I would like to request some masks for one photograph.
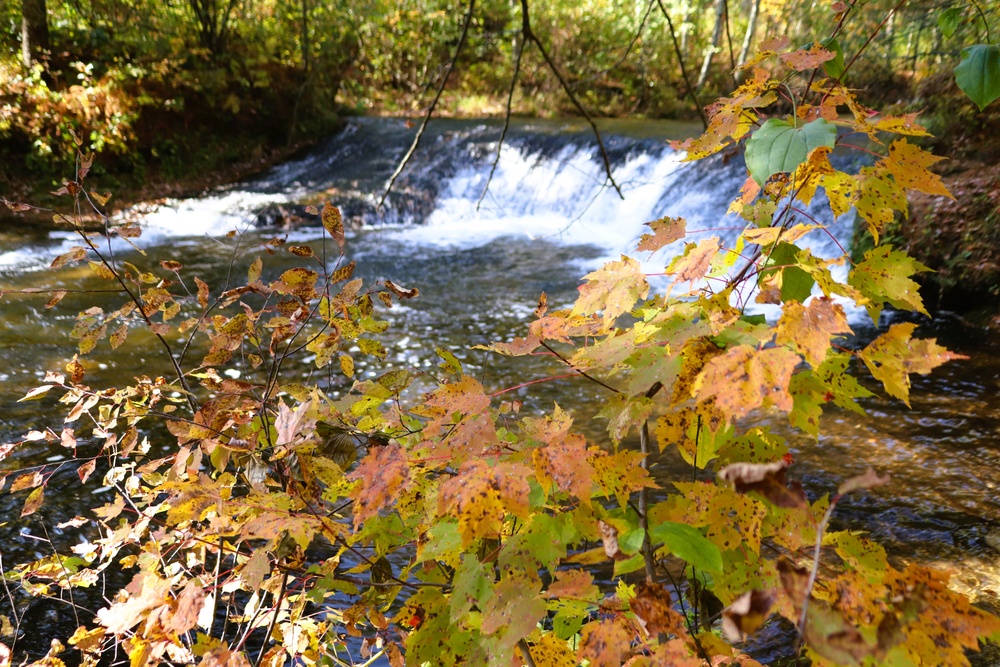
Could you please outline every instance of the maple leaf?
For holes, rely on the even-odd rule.
[[[717,236],[702,240],[697,244],[692,243],[686,244],[684,253],[673,261],[666,269],[666,274],[675,276],[674,284],[686,282],[694,283],[701,280],[707,273],[711,265],[711,261],[719,249],[720,245]]]
[[[116,601],[107,608],[100,609],[97,613],[98,619],[111,635],[121,636],[140,622],[149,610],[161,606],[167,601],[171,586],[170,581],[160,578],[155,572],[139,571],[125,590],[130,594],[123,599]]]
[[[609,419],[608,432],[613,442],[617,443],[621,441],[633,427],[637,428],[648,419],[652,412],[653,406],[652,400],[644,396],[628,397],[623,394],[616,394],[607,400],[596,416],[600,418]]]
[[[752,410],[765,405],[772,405],[786,412],[792,410],[793,402],[788,390],[790,378],[800,359],[799,355],[784,347],[769,348],[758,350],[748,345],[738,345],[709,361],[696,382],[696,391],[699,404],[713,398],[716,405],[729,419],[743,417]]]
[[[640,238],[636,251],[645,251],[654,252],[684,237],[686,233],[686,219],[664,217],[645,224],[652,229],[653,234],[643,234]]]
[[[411,483],[411,475],[406,453],[399,444],[391,442],[387,445],[372,447],[369,452],[361,461],[357,469],[348,475],[348,479],[361,480],[350,495],[354,500],[354,529],[357,530],[365,520],[375,515],[383,508],[394,502]]]
[[[639,464],[644,455],[639,452],[624,450],[612,454],[599,450],[591,450],[589,461],[593,469],[593,479],[602,489],[606,497],[615,496],[623,506],[627,504],[629,494],[644,488],[657,488],[647,470],[643,469]]]
[[[908,205],[904,189],[893,179],[884,160],[873,166],[862,167],[857,178],[859,182],[856,203],[857,212],[864,218],[876,244],[878,244],[881,231],[887,225],[893,221],[895,210],[907,214]]]
[[[798,302],[791,302],[787,304],[777,327],[775,342],[781,345],[788,345],[800,353],[814,368],[821,364],[831,346],[831,339],[837,334],[849,334],[853,332],[847,322],[843,307],[826,297],[818,297],[810,300],[809,306],[804,306]]]
[[[532,455],[539,482],[550,488],[553,483],[561,490],[582,499],[589,499],[592,486],[593,469],[588,460],[588,453],[585,438],[577,433],[551,442],[547,446],[534,449]]]
[[[936,344],[936,339],[912,339],[912,334],[916,327],[914,323],[893,324],[888,331],[880,336],[858,353],[874,377],[882,382],[887,393],[902,400],[909,406],[910,373],[926,374],[949,360],[966,359],[966,356],[953,353]]]
[[[177,605],[173,613],[164,625],[164,630],[169,633],[181,634],[195,627],[204,606],[206,598],[205,586],[199,579],[190,579],[177,596]]]
[[[896,183],[900,188],[916,190],[929,195],[939,195],[954,199],[950,192],[942,182],[940,176],[929,171],[927,167],[945,158],[936,156],[915,145],[909,143],[904,139],[898,139],[891,144],[888,155],[884,160],[885,167],[893,176]]]
[[[759,116],[751,109],[766,107],[778,97],[773,91],[778,82],[770,79],[767,71],[761,68],[755,68],[751,77],[735,91],[731,97],[722,99],[706,108],[709,118],[709,125],[700,137],[688,139],[682,142],[670,142],[673,150],[686,151],[685,161],[701,159],[718,152],[745,136],[753,126]]]
[[[895,307],[914,311],[928,315],[919,292],[919,285],[909,276],[931,270],[909,256],[904,252],[895,250],[890,246],[884,244],[866,252],[861,262],[856,265],[848,276],[848,284],[856,289],[867,301],[865,307],[872,320],[877,323],[884,304],[888,303]]]
[[[457,517],[464,546],[479,538],[496,536],[502,529],[505,516],[508,511],[522,518],[527,516],[530,488],[528,482],[529,469],[523,465],[511,463],[500,463],[491,468],[485,461],[476,459],[463,462],[457,475],[441,484],[438,498],[439,512]]]
[[[605,327],[611,324],[622,314],[630,311],[637,300],[647,297],[649,286],[637,261],[629,257],[623,255],[621,261],[607,263],[600,269],[585,276],[587,283],[579,287],[580,294],[572,310],[573,315],[587,315],[603,312],[603,320]]]
[[[820,43],[813,43],[807,48],[798,50],[793,52],[780,54],[779,57],[783,62],[793,69],[799,71],[803,71],[817,68],[822,64],[835,58],[836,53],[825,48]]]
[[[522,423],[523,430],[528,436],[543,443],[550,444],[556,444],[562,442],[564,436],[568,434],[573,422],[572,415],[562,409],[559,405],[555,404],[552,413],[538,418],[526,417]]]
[[[531,646],[530,651],[534,664],[538,667],[576,667],[578,663],[574,654],[569,648],[567,642],[559,638],[553,633],[543,634],[540,640]]]
[[[505,574],[495,588],[493,596],[484,604],[483,611],[482,632],[487,635],[497,634],[502,644],[512,646],[535,629],[536,623],[546,615],[547,608],[545,602],[539,595],[540,583],[536,574],[516,570]]]
[[[631,640],[631,634],[623,627],[622,622],[614,619],[595,621],[583,626],[581,633],[581,642],[577,657],[579,661],[587,660],[592,667],[622,667],[622,657],[629,651]]]
[[[930,136],[930,133],[916,121],[917,113],[911,113],[898,116],[886,116],[876,121],[875,128],[880,131],[891,132],[897,134],[916,136]]]
[[[499,444],[495,425],[489,410],[491,399],[485,395],[482,385],[471,376],[463,376],[457,380],[440,386],[426,398],[425,403],[413,409],[413,413],[430,418],[423,431],[424,436],[432,438],[444,434],[439,441],[428,440],[423,443],[429,450],[425,454],[433,457],[441,465],[460,462],[470,456],[475,456]]]
[[[548,598],[566,598],[593,599],[600,596],[600,591],[594,583],[593,575],[588,571],[581,569],[574,569],[570,570],[562,570],[555,573],[555,578],[543,595]]]

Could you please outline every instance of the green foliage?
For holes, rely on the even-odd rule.
[[[959,86],[981,110],[1000,97],[1000,46],[977,44],[963,48],[961,63],[955,68],[955,78]]]
[[[366,284],[344,260],[344,220],[331,203],[321,211],[325,247],[318,249],[272,241],[232,260],[246,266],[246,280],[214,286],[176,260],[145,268],[105,257],[94,239],[77,226],[82,244],[54,260],[53,271],[81,263],[124,290],[120,307],[84,309],[73,328],[79,351],[63,372],[51,372],[24,400],[58,401],[66,424],[91,423],[99,453],[85,456],[71,431],[36,431],[0,449],[0,459],[39,437],[75,450],[82,483],[94,474],[99,460],[113,500],[85,511],[99,533],[68,556],[58,554],[14,566],[6,581],[38,596],[96,584],[111,567],[132,573],[132,580],[70,638],[90,664],[119,646],[134,664],[359,664],[344,639],[362,644],[362,661],[378,653],[392,664],[561,665],[758,664],[734,646],[775,613],[796,626],[811,664],[968,664],[964,652],[1000,630],[1000,621],[948,589],[946,577],[916,564],[897,569],[878,546],[857,534],[825,531],[842,495],[889,483],[873,472],[845,481],[834,496],[807,500],[783,439],[752,424],[763,409],[787,416],[791,426],[818,438],[827,404],[858,411],[867,392],[848,371],[856,357],[893,397],[908,401],[911,373],[925,374],[957,356],[932,341],[912,339],[913,324],[896,324],[860,351],[845,351],[837,338],[851,332],[839,297],[878,313],[884,305],[924,311],[909,276],[923,268],[880,240],[841,282],[831,269],[848,258],[818,258],[796,243],[823,225],[796,223],[796,212],[824,187],[835,214],[855,207],[875,231],[906,204],[906,191],[948,194],[928,168],[934,156],[900,138],[885,144],[887,132],[918,137],[925,132],[910,116],[880,116],[861,106],[848,86],[820,74],[835,52],[815,46],[790,52],[766,50],[737,92],[712,107],[708,133],[685,144],[694,160],[748,140],[749,179],[732,207],[747,223],[732,249],[715,237],[687,243],[679,256],[665,261],[663,282],[650,281],[635,258],[624,256],[587,275],[572,309],[550,311],[543,297],[524,338],[490,348],[508,356],[526,356],[544,346],[579,377],[609,391],[597,414],[608,421],[608,441],[590,443],[563,409],[526,415],[464,371],[454,352],[436,349],[443,361],[433,374],[394,369],[368,379],[354,378],[354,356],[386,357],[383,311],[420,293],[387,280]],[[171,379],[140,375],[123,387],[90,387],[82,358],[126,345],[137,334],[157,339],[176,374]],[[871,137],[875,161],[855,172],[836,170],[828,160],[836,122]],[[648,465],[654,436],[661,452],[675,447],[700,479],[671,480],[656,501]],[[22,515],[39,512],[55,473],[49,464],[16,473],[9,492],[27,492]],[[298,359],[351,387],[342,397],[285,375]],[[654,251],[687,235],[683,220],[663,219],[640,242],[640,252]],[[700,630],[677,610],[667,583],[707,627],[721,607],[726,640]],[[796,123],[761,119],[776,112],[779,89],[796,95]],[[305,264],[273,276],[260,253],[288,252]],[[776,323],[746,314],[751,298],[781,310]],[[80,205],[86,169],[60,191]],[[139,228],[109,224],[109,234],[133,239]],[[611,569],[612,585],[594,584]]]
[[[759,128],[746,143],[746,161],[748,170],[758,185],[763,185],[773,174],[792,172],[805,161],[812,150],[820,146],[834,147],[836,139],[836,127],[822,118],[806,123],[799,127],[778,119],[770,118]]]

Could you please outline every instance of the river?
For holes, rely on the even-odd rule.
[[[501,359],[468,347],[522,334],[541,291],[557,306],[573,302],[580,276],[606,260],[632,250],[645,222],[666,215],[683,215],[694,234],[734,236],[737,221],[724,212],[746,176],[740,157],[683,164],[663,140],[691,135],[698,129],[681,123],[617,122],[602,126],[623,200],[606,184],[593,137],[575,121],[516,121],[484,197],[500,127],[493,121],[435,121],[382,212],[373,205],[415,130],[399,119],[355,119],[339,135],[255,179],[190,199],[133,212],[145,230],[138,243],[148,257],[120,243],[109,247],[119,260],[157,264],[173,258],[214,286],[231,270],[243,271],[275,234],[299,245],[317,242],[318,228],[296,224],[304,206],[330,200],[341,206],[349,224],[347,254],[365,279],[385,278],[420,289],[421,297],[388,312],[387,362],[371,365],[358,358],[360,378],[391,368],[428,368],[437,363],[436,344],[456,351],[468,370],[495,391],[560,372],[550,361]],[[819,442],[790,433],[780,416],[764,413],[756,417],[789,436],[797,464],[792,470],[812,497],[832,491],[842,479],[873,467],[892,476],[891,485],[841,503],[834,524],[870,532],[897,559],[936,564],[953,572],[956,589],[990,600],[1000,589],[993,535],[1000,534],[1000,351],[984,332],[945,312],[922,324],[919,331],[970,357],[914,379],[911,410],[897,400],[863,400],[867,418],[832,409],[824,418]],[[48,372],[62,369],[75,348],[68,335],[79,311],[94,304],[110,310],[122,304],[121,293],[70,294],[52,310],[44,307],[48,295],[11,293],[25,288],[94,290],[108,287],[84,265],[48,271],[52,259],[76,244],[71,233],[26,231],[9,224],[0,231],[0,355],[0,443],[14,441],[30,429],[62,428],[52,401],[16,402]],[[95,482],[85,489],[68,483],[77,476],[62,447],[40,441],[28,443],[0,464],[0,475],[43,463],[73,490],[49,494],[43,511],[23,521],[17,519],[25,493],[0,495],[0,550],[3,567],[49,553],[48,540],[66,548],[89,529],[54,528],[105,492]],[[85,362],[90,386],[107,386],[138,373],[168,373],[151,340],[137,334],[112,355],[105,341]],[[553,401],[579,414],[577,422],[595,442],[606,439],[602,424],[592,419],[597,388],[585,382],[563,380],[527,386],[514,392],[528,410],[550,407]],[[825,220],[836,240],[812,248],[815,254],[830,256],[851,237],[851,220]],[[691,473],[679,459],[665,454],[653,467],[662,486]],[[879,330],[860,309],[849,314],[860,340],[872,339]],[[762,639],[756,651],[763,660],[787,647],[788,635]],[[267,260],[271,279],[298,259],[281,252]],[[664,255],[640,258],[649,272],[663,271]],[[305,364],[290,373],[309,380],[313,371]],[[334,395],[349,387],[332,385]]]

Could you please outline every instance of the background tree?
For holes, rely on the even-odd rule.
[[[46,4],[46,0],[22,0],[21,44],[22,60],[25,68],[30,68],[33,62],[38,59],[39,55],[49,48],[49,34]]]

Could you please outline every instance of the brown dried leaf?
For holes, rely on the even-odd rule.
[[[720,479],[731,483],[738,493],[756,492],[777,506],[787,508],[803,508],[809,506],[803,490],[796,483],[790,488],[785,482],[785,471],[790,463],[782,460],[766,464],[738,463],[730,464],[719,471],[718,475]]]
[[[55,258],[50,265],[50,268],[57,269],[72,263],[83,260],[86,256],[87,251],[85,247],[81,246],[75,246],[69,250]]]
[[[397,285],[390,280],[386,279],[385,284],[386,288],[400,299],[410,299],[419,296],[419,290],[416,288],[405,288]]]
[[[754,590],[743,594],[732,603],[722,614],[722,632],[729,641],[734,643],[744,641],[760,627],[769,616],[770,609],[775,600],[775,593],[771,591]]]
[[[643,581],[636,585],[636,594],[629,606],[649,636],[666,635],[686,636],[685,618],[673,609],[670,592],[661,584]]]
[[[837,495],[843,495],[857,490],[874,488],[888,483],[891,479],[889,475],[881,477],[877,474],[873,468],[869,467],[864,474],[846,479],[838,488]]]
[[[618,533],[617,529],[602,520],[598,520],[598,528],[601,535],[602,543],[605,555],[610,559],[615,560],[625,560],[630,557],[621,552],[617,540]]]
[[[45,308],[51,308],[58,304],[67,294],[67,290],[56,290],[53,294],[49,301],[45,304]]]

